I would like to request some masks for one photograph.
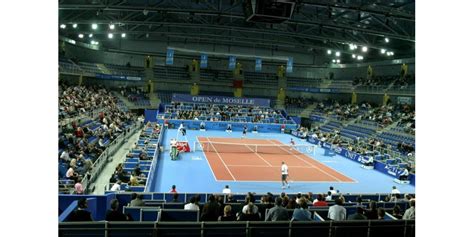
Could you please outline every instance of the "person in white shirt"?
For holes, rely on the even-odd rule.
[[[180,131],[181,132],[183,136],[186,136],[186,130],[183,123],[181,123],[178,129],[178,131]]]
[[[374,164],[373,158],[374,160],[373,156],[368,156],[368,161],[367,159],[364,163],[365,166],[373,166]]]
[[[71,160],[69,154],[68,150],[67,149],[65,150],[61,153],[60,158],[66,162],[69,162]]]
[[[342,200],[339,198],[338,197],[335,201],[335,205],[329,207],[328,214],[328,218],[335,221],[341,221],[346,220],[346,214],[347,216],[346,209],[341,205],[343,205]]]
[[[394,194],[400,194],[400,192],[395,185],[394,187],[393,185],[391,193]]]
[[[333,189],[335,188],[332,186],[329,187],[329,192],[331,192],[331,195],[336,195],[337,193],[337,191]]]
[[[111,191],[119,191],[121,190],[120,183],[121,185],[121,181],[119,179],[112,187],[110,190]]]
[[[222,193],[226,194],[230,194],[231,192],[231,188],[230,190],[229,185],[226,185],[222,192]]]
[[[407,180],[409,173],[408,169],[406,168],[404,168],[403,172],[400,174],[399,179],[400,180]]]
[[[282,161],[281,171],[282,187],[284,190],[285,186],[286,183],[287,188],[291,188],[290,187],[287,180],[288,174],[288,166],[284,163],[286,162]]]
[[[192,196],[188,204],[184,205],[184,210],[199,210],[199,206],[196,203],[196,199],[193,195],[193,198]]]

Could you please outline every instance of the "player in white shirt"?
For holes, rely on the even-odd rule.
[[[186,130],[183,123],[181,123],[178,129],[178,131],[180,131],[181,132],[183,136],[186,136]]]
[[[395,187],[397,186],[393,186],[392,189],[391,193],[394,194],[400,194],[400,191]]]
[[[288,174],[288,166],[284,163],[286,162],[282,161],[281,172],[282,176],[281,174],[282,184],[282,188],[285,189],[285,183],[287,188],[291,188],[290,187],[287,180]]]
[[[290,143],[290,150],[291,150],[295,149],[296,151],[295,142],[293,139],[294,138],[291,138]]]

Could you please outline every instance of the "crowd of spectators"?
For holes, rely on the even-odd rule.
[[[126,132],[129,123],[135,120],[135,115],[119,110],[116,104],[117,98],[113,97],[110,92],[103,88],[92,86],[93,87],[77,86],[69,86],[62,84],[60,87],[60,110],[64,116],[60,116],[59,139],[59,164],[63,167],[68,167],[64,177],[74,181],[75,185],[76,193],[82,193],[83,189],[80,183],[84,177],[89,176],[95,161],[106,148],[110,142],[123,132]],[[63,123],[66,118],[92,110],[97,109],[101,110],[96,118],[90,118],[90,123],[86,123],[76,120],[70,121]],[[60,174],[60,179],[64,178]]]
[[[176,113],[175,117],[176,119],[191,120],[201,120],[201,118],[205,118],[210,121],[230,121],[235,118],[251,117],[251,121],[255,123],[261,122],[263,120],[271,117],[275,118],[275,123],[279,123],[278,118],[283,118],[280,111],[265,107],[253,106],[241,106],[213,104],[192,104],[173,102],[165,108],[165,114]]]
[[[138,87],[127,87],[123,86],[125,87],[119,87],[120,93],[121,95],[125,97],[131,102],[135,102],[141,100],[149,100],[149,94],[145,92],[142,88]]]
[[[86,115],[95,110],[99,108],[105,108],[114,104],[116,100],[113,97],[111,93],[102,87],[98,86],[69,86],[63,83],[60,83],[59,88],[59,118],[60,120],[77,116],[82,115]]]
[[[316,100],[312,98],[307,98],[299,97],[293,98],[286,96],[285,99],[285,107],[286,107],[305,108],[310,105],[317,101]]]
[[[398,75],[388,75],[384,76],[375,76],[366,78],[362,77],[355,77],[352,84],[355,86],[387,86],[393,82],[400,78],[400,76]]]
[[[283,192],[279,195],[275,195],[269,192],[265,195],[261,196],[260,200],[256,200],[255,193],[249,192],[246,196],[244,202],[238,202],[233,198],[232,193],[216,194],[208,196],[207,202],[201,203],[201,195],[192,196],[184,206],[184,210],[200,210],[200,221],[308,221],[312,221],[311,214],[308,207],[329,207],[328,215],[322,218],[335,221],[350,220],[384,219],[385,212],[389,211],[396,219],[415,219],[415,200],[413,196],[407,193],[402,199],[399,193],[392,192],[385,201],[399,203],[408,202],[410,207],[403,213],[399,205],[395,205],[392,210],[388,210],[381,208],[377,208],[376,201],[364,200],[359,196],[356,201],[357,213],[347,216],[346,210],[345,206],[346,202],[343,194],[336,190],[331,185],[327,193],[316,194],[317,198],[313,200],[313,192],[299,193],[295,196],[290,196]],[[121,216],[124,214],[117,208],[118,203],[115,199],[111,201],[111,209],[107,211],[106,220],[117,220],[114,218],[107,219],[111,216],[123,218],[120,220],[131,220],[130,216]],[[82,221],[83,216],[89,217],[88,213],[82,213],[87,206],[87,201],[79,200],[80,206],[77,211],[72,214],[69,221],[80,221],[75,219],[80,216]],[[142,199],[142,195],[133,193],[132,199],[128,205],[134,207],[145,206],[145,202]],[[170,193],[173,193],[175,201],[179,199],[179,194],[174,187]],[[228,205],[240,203],[240,207],[233,209],[234,205]],[[294,212],[290,219],[289,210]],[[76,214],[80,211],[81,215]]]

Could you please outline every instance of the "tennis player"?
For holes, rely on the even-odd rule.
[[[296,151],[295,142],[293,139],[294,138],[291,138],[290,143],[290,150],[293,150],[293,147]]]
[[[245,138],[247,134],[247,127],[245,124],[243,128],[242,138]]]
[[[186,136],[186,130],[183,123],[181,123],[178,129],[178,131],[180,131],[181,132],[183,136]]]
[[[282,175],[281,174],[282,184],[282,189],[285,189],[285,183],[287,188],[291,188],[290,187],[287,180],[288,174],[288,166],[284,163],[286,162],[282,161],[281,171]]]

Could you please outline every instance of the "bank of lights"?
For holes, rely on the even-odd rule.
[[[115,25],[114,24],[110,24],[109,27],[109,29],[114,30],[115,29]]]
[[[365,46],[362,47],[362,52],[367,52],[368,48]]]
[[[354,50],[357,49],[357,45],[351,44],[349,44],[350,50]]]
[[[60,27],[61,29],[65,29],[66,27],[66,25],[65,24],[61,24]]]
[[[75,22],[72,26],[73,28],[77,28],[77,24]]]
[[[99,42],[92,40],[91,43],[93,45],[98,45],[99,43]]]
[[[125,38],[126,37],[126,33],[122,33],[121,36],[123,38]]]
[[[98,27],[99,26],[95,23],[91,25],[91,28],[94,30],[96,30]]]
[[[108,33],[108,38],[111,39],[113,38],[113,34],[112,33]]]
[[[392,51],[390,52],[385,53],[388,55],[386,56],[393,56],[394,54]]]
[[[84,36],[83,34],[79,34],[78,37],[82,39]]]
[[[335,56],[338,57],[340,56],[340,52],[339,51],[335,53]]]
[[[363,56],[359,56],[361,55],[357,56],[357,60],[363,60]]]
[[[385,54],[386,50],[387,49],[381,49],[380,53],[383,54]]]
[[[327,50],[327,54],[330,55],[332,54],[332,51],[331,50]]]

